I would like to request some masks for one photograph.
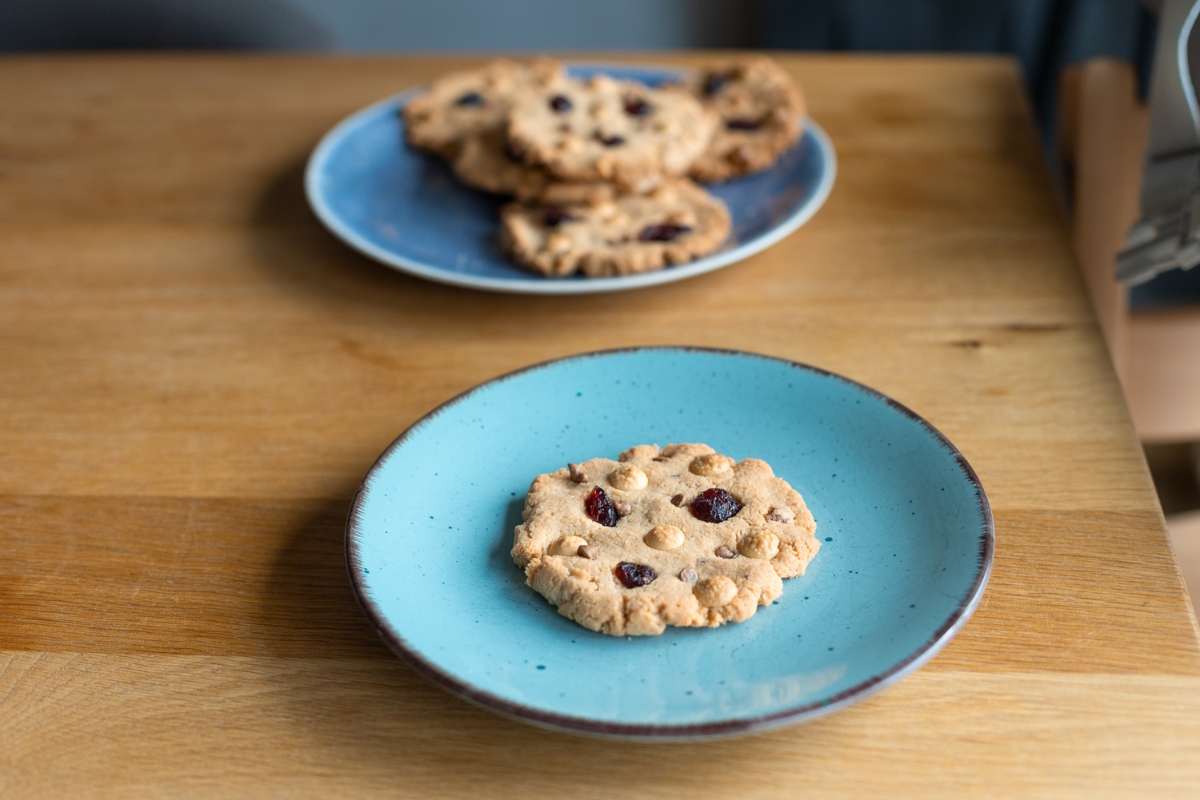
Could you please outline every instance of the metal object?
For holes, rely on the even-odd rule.
[[[1143,283],[1163,272],[1175,268],[1190,269],[1200,263],[1200,111],[1189,67],[1188,42],[1200,12],[1200,0],[1164,0],[1160,17],[1159,42],[1154,64],[1150,96],[1150,143],[1141,195],[1142,219],[1128,232],[1125,250],[1117,256],[1116,277],[1128,286]]]

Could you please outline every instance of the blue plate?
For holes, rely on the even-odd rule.
[[[310,158],[306,173],[306,194],[317,216],[338,238],[364,254],[404,272],[438,282],[500,292],[544,294],[578,294],[630,289],[675,281],[735,263],[775,243],[811,218],[825,201],[833,185],[836,169],[835,154],[826,134],[811,120],[806,120],[803,138],[767,172],[709,187],[729,207],[733,222],[732,236],[718,252],[688,264],[646,274],[596,279],[576,277],[549,279],[518,269],[500,249],[497,232],[501,199],[459,184],[444,162],[406,147],[400,111],[412,94],[412,90],[363,109],[338,124],[322,139]],[[600,72],[653,85],[678,78],[684,73],[658,68],[607,66],[575,66],[569,71],[581,77]]]
[[[383,453],[357,492],[346,529],[350,577],[360,602],[386,642],[415,668],[456,694],[497,712],[543,726],[579,733],[641,739],[692,739],[762,730],[827,714],[880,690],[932,658],[964,624],[982,595],[992,564],[994,533],[988,501],[974,472],[954,446],[910,410],[869,388],[812,367],[748,353],[672,348],[648,348],[587,354],[546,363],[492,380],[446,403],[412,426]],[[591,632],[565,618],[526,585],[508,553],[531,478],[595,456],[613,457],[635,443],[704,442],[735,458],[761,457],[802,493],[817,521],[821,549],[804,576],[785,581],[783,597],[745,622],[716,629],[670,629],[659,637],[615,638]]]

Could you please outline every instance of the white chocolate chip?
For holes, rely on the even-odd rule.
[[[580,547],[587,545],[587,541],[578,536],[568,535],[561,538],[552,543],[548,551],[548,555],[561,556],[572,556],[577,555]]]
[[[636,466],[629,464],[621,464],[609,474],[608,479],[611,485],[620,490],[627,491],[634,491],[644,489],[648,484],[648,478],[643,470]]]
[[[795,519],[795,513],[788,506],[772,506],[768,513],[764,516],[768,520],[786,524],[792,524]]]
[[[737,585],[729,578],[722,575],[716,575],[700,581],[693,586],[693,592],[702,605],[711,608],[726,605],[737,596]]]
[[[569,251],[572,246],[572,242],[570,238],[560,233],[551,233],[546,240],[546,247],[550,252],[557,253],[563,253]]]
[[[650,547],[657,550],[672,550],[681,546],[685,541],[685,536],[682,530],[672,525],[657,525],[644,536],[644,542]]]
[[[690,567],[685,567],[679,574],[679,579],[685,583],[694,584],[699,580],[698,574],[694,568]]]
[[[699,456],[693,459],[689,466],[689,472],[701,476],[709,477],[724,473],[731,469],[733,462],[726,456],[719,454],[714,453]]]
[[[729,559],[734,558],[736,554],[724,544],[715,549],[714,553],[719,557]]]
[[[589,479],[588,475],[582,470],[578,464],[568,463],[568,467],[571,480],[577,483],[583,483],[588,481]]]
[[[780,545],[779,540],[775,533],[767,530],[757,529],[746,534],[738,543],[738,549],[741,554],[749,558],[762,559],[772,559],[778,554]]]

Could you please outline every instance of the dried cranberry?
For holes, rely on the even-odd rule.
[[[549,104],[554,111],[560,113],[564,113],[569,111],[574,107],[570,100],[570,99],[562,95],[555,95],[550,99]]]
[[[555,207],[551,207],[546,209],[543,213],[542,222],[547,227],[556,227],[565,222],[576,219],[563,209]]]
[[[624,112],[630,116],[641,117],[648,115],[652,109],[651,105],[641,98],[633,95],[629,95],[624,98]]]
[[[472,91],[464,94],[457,99],[456,105],[461,106],[480,106],[484,104],[484,98],[477,92]]]
[[[690,506],[693,515],[704,522],[719,523],[729,519],[736,515],[743,506],[723,488],[712,488],[700,493],[692,502]]]
[[[504,146],[504,155],[507,160],[513,163],[522,163],[523,159],[521,155],[513,146],[511,141]]]
[[[595,486],[585,501],[585,511],[591,520],[608,527],[616,527],[618,519],[618,515],[609,498],[602,488]]]
[[[754,120],[741,118],[735,118],[726,121],[726,128],[732,130],[752,131],[760,128],[762,123],[758,120]]]
[[[607,136],[598,132],[596,135],[597,140],[607,147],[615,147],[624,144],[626,140],[622,137],[617,135]]]
[[[681,235],[690,232],[691,227],[672,223],[662,223],[645,227],[638,235],[639,241],[646,242],[654,241],[665,242],[673,241]]]
[[[616,576],[625,587],[631,589],[646,585],[654,581],[657,577],[655,570],[649,566],[627,562],[620,562],[615,569]]]
[[[733,77],[731,73],[714,73],[707,76],[703,88],[704,95],[711,96],[721,91],[728,82]]]

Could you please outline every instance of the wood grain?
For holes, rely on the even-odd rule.
[[[679,284],[586,299],[489,295],[420,282],[356,256],[320,228],[302,199],[301,167],[319,135],[351,110],[471,60],[119,55],[0,58],[0,553],[0,796],[162,795],[618,796],[635,779],[644,796],[864,796],[1193,795],[1200,781],[1200,639],[1147,472],[1041,159],[1014,65],[1002,58],[782,56],[839,152],[839,179],[825,209],[792,237],[742,264]],[[874,699],[811,725],[722,744],[653,747],[598,742],[538,731],[475,709],[425,683],[383,647],[353,602],[342,561],[342,522],[356,484],[386,443],[434,405],[498,373],[573,352],[640,344],[694,344],[747,349],[815,364],[867,383],[917,410],[959,446],[980,474],[997,515],[994,578],[974,619],[936,660]],[[702,55],[631,57],[635,60],[697,64]]]

